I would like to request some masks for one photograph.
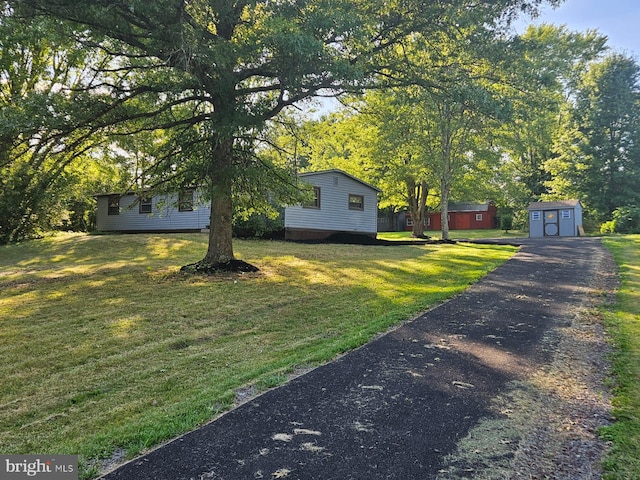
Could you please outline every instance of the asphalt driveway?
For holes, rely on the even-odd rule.
[[[285,478],[300,480],[344,480],[472,478],[475,467],[459,455],[462,441],[489,419],[499,423],[506,413],[495,405],[516,385],[551,360],[555,346],[551,331],[566,324],[592,293],[599,273],[611,267],[610,258],[598,238],[568,238],[564,239],[524,239],[519,253],[464,293],[333,362],[294,379],[285,386],[264,393],[206,425],[116,469],[103,478],[108,480],[125,479],[148,480],[211,479],[236,480]],[[495,452],[490,461],[503,465],[509,463],[508,449]],[[500,443],[518,443],[517,435],[502,430]]]

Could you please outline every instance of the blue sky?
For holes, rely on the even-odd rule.
[[[566,24],[570,30],[584,31],[588,29],[595,29],[609,38],[608,44],[612,49],[633,56],[637,59],[640,58],[640,0],[567,0],[558,9],[544,8],[542,15],[533,23],[541,23]],[[527,24],[532,22],[527,20]]]

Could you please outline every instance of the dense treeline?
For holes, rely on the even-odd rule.
[[[477,74],[474,78],[456,77],[455,88],[434,91],[414,85],[373,92],[345,101],[343,108],[320,119],[300,123],[296,138],[281,133],[280,140],[283,146],[296,140],[299,161],[305,169],[341,168],[379,186],[383,191],[381,206],[394,211],[407,208],[413,218],[414,235],[422,235],[425,212],[430,209],[446,214],[447,199],[482,202],[490,199],[496,201],[506,225],[527,228],[526,206],[533,201],[579,198],[586,209],[586,228],[592,232],[635,232],[640,227],[640,191],[637,187],[640,170],[638,64],[630,57],[608,50],[605,38],[595,32],[572,32],[563,27],[544,25],[529,28],[513,46],[514,50],[502,56],[511,64],[491,63],[492,75]]]
[[[535,14],[542,0],[501,0],[478,5],[467,0],[379,2],[308,0],[287,2],[198,0],[128,1],[16,0],[1,2],[0,33],[0,243],[17,241],[54,228],[91,229],[94,193],[142,189],[169,190],[188,185],[202,185],[212,203],[211,239],[203,263],[218,263],[233,258],[232,219],[273,211],[273,205],[297,201],[306,194],[293,180],[300,169],[339,167],[379,186],[383,191],[382,206],[392,209],[409,208],[416,219],[450,199],[496,200],[506,214],[518,215],[529,200],[578,197],[586,207],[592,229],[636,230],[640,207],[638,190],[638,64],[630,57],[607,50],[605,38],[595,32],[570,32],[566,28],[543,25],[516,36],[509,27],[517,16]],[[345,107],[316,120],[304,121],[293,108],[318,95],[339,95]]]

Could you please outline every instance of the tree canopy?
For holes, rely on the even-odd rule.
[[[231,223],[242,207],[254,212],[269,201],[297,202],[304,194],[293,179],[301,167],[332,163],[384,188],[383,205],[419,207],[430,194],[446,206],[449,194],[472,201],[493,193],[515,209],[532,200],[579,195],[599,222],[608,219],[618,206],[638,204],[633,182],[637,176],[637,63],[624,55],[602,56],[607,40],[596,32],[577,33],[545,24],[514,38],[507,25],[520,14],[534,14],[543,0],[503,0],[477,3],[469,0],[380,2],[345,0],[248,1],[244,0],[146,0],[77,2],[70,0],[4,0],[0,28],[2,83],[0,241],[24,238],[40,226],[46,228],[61,198],[78,196],[79,170],[97,175],[84,185],[170,190],[198,186],[212,202],[210,242],[203,264],[220,264],[234,258]],[[273,125],[285,125],[286,112],[314,97],[349,94],[360,111],[304,128],[323,133],[323,145],[313,135],[294,147],[293,160],[281,161],[268,153],[275,146]]]
[[[78,209],[96,189],[103,188],[108,183],[119,184],[117,167],[105,157],[90,154],[103,145],[106,139],[104,133],[92,126],[90,121],[101,107],[94,97],[89,103],[83,92],[101,58],[91,56],[89,52],[81,49],[69,34],[48,19],[35,19],[28,22],[12,16],[5,16],[0,19],[0,243],[26,238],[59,222],[82,224],[87,222],[85,207]],[[60,214],[70,209],[69,203],[77,203],[72,208],[80,218],[75,220],[61,218]]]
[[[595,221],[600,222],[611,219],[613,212],[621,206],[640,206],[640,192],[637,185],[640,179],[640,66],[631,58],[614,52],[598,62],[593,62],[578,82],[574,99],[567,109],[568,117],[562,128],[558,144],[558,156],[545,165],[551,176],[548,184],[553,195],[580,197]]]
[[[606,38],[594,31],[572,32],[562,26],[543,25],[529,28],[524,34],[508,43],[511,52],[494,57],[490,70],[482,70],[482,60],[491,59],[497,45],[507,45],[500,40],[463,52],[475,61],[458,62],[461,68],[448,68],[447,72],[456,79],[448,82],[446,74],[438,76],[439,86],[415,84],[367,94],[357,102],[357,113],[341,120],[335,114],[331,119],[331,131],[351,132],[355,125],[367,125],[367,135],[360,142],[349,134],[341,134],[349,141],[348,156],[340,160],[343,168],[379,186],[386,181],[383,204],[401,185],[404,191],[401,207],[408,208],[414,218],[414,234],[421,234],[415,223],[421,219],[417,201],[426,189],[445,209],[449,192],[455,200],[476,201],[496,200],[506,214],[524,212],[527,204],[533,201],[579,198],[585,206],[590,229],[611,218],[634,217],[625,224],[636,224],[638,164],[638,64],[625,54],[607,53]],[[451,138],[459,141],[454,155],[446,155]],[[526,219],[518,215],[518,226],[526,227]],[[325,137],[314,142],[327,145],[332,142]],[[317,153],[309,158],[312,165],[318,165]]]
[[[231,226],[234,187],[251,184],[252,174],[266,167],[255,157],[254,140],[267,121],[295,103],[324,92],[356,92],[367,88],[409,83],[436,84],[442,65],[430,70],[402,53],[408,41],[436,53],[429,39],[466,32],[470,42],[487,40],[499,34],[503,26],[522,12],[534,12],[542,0],[500,0],[479,3],[466,0],[435,2],[420,0],[381,2],[345,0],[266,1],[230,0],[146,0],[78,2],[74,0],[15,0],[4,2],[4,17],[23,18],[30,22],[47,19],[69,26],[69,37],[88,57],[104,59],[80,89],[71,89],[68,96],[93,93],[97,103],[89,109],[94,115],[86,125],[113,135],[141,134],[161,129],[167,133],[162,152],[155,155],[156,163],[150,167],[164,185],[194,183],[204,187],[212,202],[210,243],[204,263],[219,263],[233,258]],[[444,65],[447,60],[444,52],[439,55]]]

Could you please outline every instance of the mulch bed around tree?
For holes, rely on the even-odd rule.
[[[227,262],[223,262],[212,264],[202,262],[198,262],[181,267],[180,272],[185,273],[207,275],[213,275],[223,273],[251,273],[260,271],[257,267],[241,260],[233,259]]]

